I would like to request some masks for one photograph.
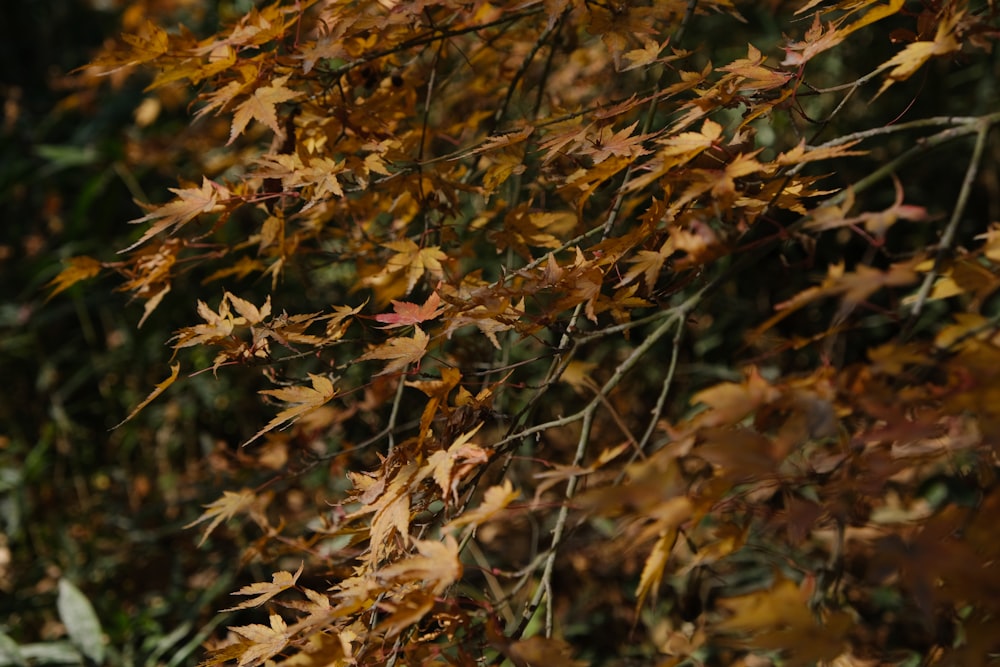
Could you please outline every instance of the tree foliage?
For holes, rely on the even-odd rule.
[[[109,45],[77,77],[92,89],[136,74],[148,82],[134,160],[147,167],[184,170],[179,183],[157,202],[143,201],[135,232],[115,256],[75,256],[51,283],[52,295],[103,272],[120,275],[120,289],[142,305],[141,326],[176,295],[199,294],[169,340],[171,372],[139,407],[179,390],[193,373],[229,375],[260,398],[260,413],[217,416],[239,420],[245,471],[201,515],[202,540],[239,521],[257,532],[242,554],[272,573],[239,589],[233,610],[263,609],[211,641],[205,665],[582,664],[634,659],[665,664],[737,664],[759,655],[784,664],[881,664],[920,654],[934,664],[986,664],[997,645],[998,551],[990,526],[997,503],[997,310],[1000,233],[985,199],[998,193],[991,128],[1000,120],[993,86],[997,8],[967,0],[744,3],[722,0],[635,3],[553,0],[510,3],[285,0],[255,6],[209,35],[151,18]],[[155,117],[172,109],[190,112],[190,125],[163,142]],[[781,40],[753,38],[764,17],[780,17]],[[934,164],[945,152],[960,171],[944,173]]]

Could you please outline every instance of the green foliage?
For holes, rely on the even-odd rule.
[[[881,664],[923,657],[931,664],[986,664],[997,650],[997,555],[989,521],[1000,498],[995,480],[998,250],[996,144],[996,7],[972,2],[725,2],[608,3],[565,0],[520,3],[297,0],[220,7],[219,15],[158,16],[156,3],[135,0],[124,9],[125,33],[76,74],[74,105],[89,95],[136,102],[117,168],[134,191],[140,179],[173,171],[179,181],[138,199],[144,211],[110,251],[87,234],[48,283],[51,309],[83,295],[76,283],[109,274],[142,310],[131,316],[145,340],[168,344],[172,352],[133,350],[160,365],[130,377],[128,403],[108,412],[112,450],[144,457],[161,447],[185,468],[123,469],[130,503],[166,512],[159,534],[188,543],[177,557],[193,591],[218,572],[240,572],[222,585],[248,600],[211,603],[236,614],[219,633],[200,605],[145,647],[149,661],[182,660],[204,639],[207,665],[490,664]],[[57,170],[100,163],[86,147],[52,145],[37,153]],[[99,663],[94,633],[64,616],[68,637]],[[195,539],[175,533],[178,524],[199,525],[208,565],[193,565]],[[22,437],[18,475],[32,474]]]

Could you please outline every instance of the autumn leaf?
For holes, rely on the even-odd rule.
[[[665,261],[675,252],[674,239],[672,235],[663,243],[658,251],[641,250],[633,257],[629,259],[631,266],[616,286],[620,288],[634,281],[638,277],[642,275],[647,291],[652,290],[655,286]]]
[[[133,418],[144,408],[159,396],[169,387],[174,383],[178,376],[180,364],[176,363],[171,365],[171,373],[169,377],[157,384],[152,392],[138,405],[132,410],[126,418],[114,426],[111,430],[115,430]]]
[[[447,259],[447,255],[437,246],[420,247],[413,241],[408,239],[383,244],[395,253],[386,263],[384,273],[405,272],[406,286],[405,291],[408,295],[425,272],[438,279],[443,278],[443,270],[441,262]]]
[[[425,353],[430,338],[419,327],[415,327],[414,335],[409,338],[392,338],[357,358],[358,361],[377,359],[390,361],[376,376],[404,371],[409,364],[419,362]]]
[[[842,157],[866,155],[867,151],[854,151],[849,149],[861,141],[855,140],[832,145],[807,148],[804,139],[796,147],[782,153],[776,158],[775,163],[782,166],[794,165]]]
[[[250,97],[236,107],[229,139],[227,145],[232,143],[245,129],[251,119],[255,119],[268,127],[276,134],[283,132],[278,123],[276,112],[276,105],[299,97],[303,93],[285,88],[289,76],[275,78],[269,85],[256,89]]]
[[[169,189],[178,197],[173,201],[152,209],[145,216],[131,221],[131,224],[153,222],[138,240],[122,250],[122,253],[132,250],[161,232],[170,230],[175,232],[200,214],[215,212],[222,209],[221,200],[226,200],[231,196],[228,189],[204,177],[201,187],[175,188]]]
[[[258,624],[252,624],[244,626],[234,626],[229,629],[253,643],[246,649],[239,658],[238,667],[251,667],[262,664],[268,659],[278,654],[288,643],[290,636],[287,625],[283,619],[276,614],[270,614],[270,626]]]
[[[425,589],[429,590],[435,595],[440,595],[461,577],[463,568],[459,556],[458,545],[454,537],[447,535],[443,541],[425,540],[418,540],[413,543],[419,555],[409,556],[379,570],[377,575],[379,579],[389,581],[420,581]]]
[[[221,611],[226,612],[258,606],[280,593],[294,586],[303,570],[304,562],[298,569],[294,575],[286,571],[275,572],[270,583],[263,582],[251,584],[243,587],[237,591],[231,595],[253,595],[257,597],[245,601],[236,606]]]
[[[384,313],[375,315],[375,320],[387,324],[381,329],[391,329],[415,324],[434,319],[443,312],[443,307],[440,307],[441,300],[438,292],[432,292],[423,305],[419,305],[411,303],[392,300],[393,313]]]
[[[477,527],[490,520],[495,518],[514,500],[521,494],[514,489],[510,479],[505,479],[501,485],[490,487],[484,494],[482,502],[475,508],[464,512],[445,525],[443,530],[451,530],[465,526]]]
[[[259,393],[272,397],[290,405],[281,411],[264,427],[242,445],[244,448],[264,434],[284,424],[290,423],[317,409],[333,398],[337,392],[333,383],[327,377],[310,373],[312,387],[298,386],[267,390],[263,390]]]
[[[468,474],[474,467],[488,462],[488,456],[485,450],[477,445],[469,442],[484,424],[480,423],[471,430],[461,435],[445,450],[438,450],[432,453],[427,462],[420,472],[418,478],[432,477],[440,489],[446,503],[452,500],[457,500],[458,486],[464,476]]]
[[[45,299],[48,300],[67,289],[79,281],[91,278],[98,275],[103,265],[100,261],[86,256],[76,256],[65,261],[69,264],[45,286],[53,289]]]
[[[720,139],[722,132],[722,126],[712,120],[706,119],[703,124],[700,132],[683,132],[658,141],[663,147],[658,154],[665,157],[680,156],[689,159],[711,147]]]
[[[961,48],[961,42],[956,38],[955,29],[964,14],[960,11],[951,12],[947,19],[938,22],[936,33],[933,41],[917,41],[909,44],[892,58],[881,66],[879,70],[891,68],[876,95],[877,98],[894,83],[906,80],[928,61],[932,57],[944,55],[957,51]]]
[[[517,667],[533,667],[537,665],[543,665],[547,667],[585,667],[588,663],[572,659],[572,648],[565,640],[538,635],[511,643],[504,652]]]
[[[247,488],[239,492],[223,491],[223,497],[205,506],[206,510],[198,519],[184,526],[184,528],[190,528],[205,521],[210,521],[203,534],[199,544],[203,544],[207,538],[218,525],[238,514],[248,512],[258,501],[258,496]]]
[[[678,527],[674,527],[660,535],[645,563],[636,592],[637,599],[636,604],[636,609],[640,609],[647,596],[652,595],[654,600],[663,578],[665,568],[678,535]]]
[[[199,324],[179,330],[171,340],[175,341],[174,348],[179,349],[212,342],[218,339],[226,339],[232,335],[237,325],[236,319],[231,312],[229,297],[225,293],[220,302],[218,312],[214,311],[206,304],[199,300],[196,305],[199,316],[204,320],[204,324]]]

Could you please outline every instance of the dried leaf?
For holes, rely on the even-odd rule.
[[[337,393],[332,381],[326,377],[310,373],[312,387],[298,386],[269,390],[263,390],[259,393],[273,397],[290,405],[280,412],[264,427],[242,445],[247,446],[264,434],[284,424],[293,422],[323,405],[333,398]]]
[[[289,76],[274,79],[269,85],[258,88],[247,100],[237,106],[233,120],[229,139],[227,145],[232,143],[245,129],[251,119],[255,119],[267,126],[278,135],[282,132],[276,114],[276,105],[299,97],[303,93],[285,88]]]
[[[294,575],[286,571],[274,572],[270,583],[263,582],[246,585],[231,595],[256,595],[252,599],[245,601],[236,606],[222,610],[226,612],[259,606],[276,595],[294,586],[303,570],[304,563],[302,563]]]
[[[132,419],[144,408],[166,390],[177,379],[179,372],[180,364],[171,364],[171,375],[161,382],[157,384],[153,391],[123,420],[114,426],[112,430],[116,429]]]
[[[358,361],[377,359],[390,361],[376,376],[384,375],[403,371],[412,363],[417,363],[423,358],[430,338],[419,327],[415,327],[413,338],[392,338],[357,358]]]
[[[66,260],[68,265],[45,286],[53,289],[47,297],[46,301],[80,281],[94,277],[98,275],[103,265],[100,261],[86,256],[77,256]]]

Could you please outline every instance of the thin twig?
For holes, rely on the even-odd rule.
[[[978,131],[975,145],[950,219],[938,244],[932,269],[927,273],[918,293],[908,320],[901,335],[902,339],[906,340],[914,328],[932,287],[938,276],[943,263],[950,252],[955,239],[956,231],[966,208],[982,157],[990,130],[992,125],[984,120],[977,123]]]

